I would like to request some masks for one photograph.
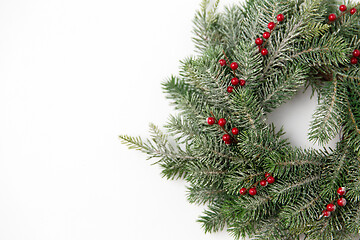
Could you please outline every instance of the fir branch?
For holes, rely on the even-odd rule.
[[[216,12],[217,8],[218,8],[219,0],[217,0],[212,6],[210,0],[203,0],[201,4],[201,8],[197,11],[193,21],[194,25],[193,34],[194,34],[193,41],[198,51],[201,52],[209,47],[214,45],[219,44],[222,38],[218,30],[217,26],[218,16]]]
[[[238,194],[239,191],[242,187],[249,188],[255,183],[263,178],[265,173],[266,172],[262,171],[257,172],[253,170],[244,169],[244,166],[242,166],[242,170],[238,168],[233,171],[231,171],[226,175],[226,179],[224,181],[224,187],[227,191],[228,194],[234,195]]]
[[[172,136],[176,137],[176,141],[181,144],[182,143],[186,143],[192,140],[194,137],[204,133],[206,132],[197,124],[194,124],[191,120],[187,120],[185,116],[178,116],[170,115],[169,119],[166,125],[164,126]]]
[[[239,158],[239,156],[233,156],[221,153],[221,152],[215,150],[211,150],[211,152],[215,154],[217,156],[222,158],[226,158],[232,160],[237,161],[241,160]]]
[[[239,44],[239,40],[242,39],[242,34],[244,29],[244,24],[246,24],[246,18],[241,10],[238,6],[232,5],[234,6],[229,6],[225,7],[225,11],[221,18],[221,26],[222,26],[219,30],[222,36],[222,45],[225,51],[231,56],[235,56],[234,51]]]
[[[246,87],[254,89],[256,91],[259,85],[259,81],[263,67],[263,57],[259,53],[258,49],[253,47],[253,42],[242,40],[237,40],[237,46],[233,49],[235,57],[236,55],[236,60],[239,64],[239,68],[237,69],[238,77],[242,79],[246,80]]]
[[[350,49],[347,44],[342,37],[329,34],[325,34],[325,35],[315,38],[311,41],[307,41],[306,43],[302,45],[302,50],[291,56],[291,58],[298,62],[300,62],[309,66],[330,66],[342,64],[347,64],[349,61],[348,57],[348,53]]]
[[[266,158],[263,166],[266,171],[269,172],[279,180],[273,187],[274,195],[277,196],[277,191],[281,192],[285,188],[294,184],[294,189],[289,188],[289,192],[286,192],[286,195],[281,196],[277,201],[283,202],[286,198],[295,200],[309,189],[317,187],[320,183],[318,180],[320,179],[323,166],[324,157],[319,152],[312,150],[305,151],[300,149],[293,149],[289,148],[282,153],[277,152],[273,152]],[[301,185],[304,184],[302,188],[296,189],[297,183]],[[287,181],[283,183],[282,179],[287,179]]]
[[[203,214],[198,221],[202,224],[202,228],[204,229],[205,233],[210,232],[215,232],[223,230],[225,228],[227,221],[227,216],[225,212],[223,211],[222,202],[218,202],[220,203],[216,203],[209,205],[208,210],[205,210]]]
[[[169,99],[173,100],[173,104],[177,110],[180,110],[182,114],[185,114],[190,117],[194,119],[195,118],[201,117],[204,119],[207,117],[203,116],[203,110],[205,107],[204,96],[196,91],[188,84],[183,80],[173,76],[167,80],[163,85],[164,92],[168,94]]]
[[[223,169],[223,165],[215,166],[206,161],[194,161],[188,163],[187,168],[189,169],[189,173],[187,174],[186,179],[187,181],[192,183],[193,184],[205,187],[215,187],[220,188],[223,184],[223,180],[224,176],[227,172],[227,170]]]
[[[355,233],[360,233],[360,206],[358,202],[357,204],[355,204],[353,208],[350,209],[349,213],[350,217],[347,220],[346,224],[346,228],[349,229],[350,232]]]
[[[256,240],[296,240],[294,239],[301,240],[300,235],[294,234],[293,234],[286,228],[284,226],[280,218],[278,218],[274,217],[274,218],[267,219],[260,222],[259,225],[262,226],[256,233],[256,234],[253,239]]]
[[[206,106],[210,106],[219,109],[221,109],[225,112],[229,112],[228,102],[229,98],[228,94],[226,90],[229,80],[228,80],[232,74],[224,69],[221,69],[217,61],[222,55],[222,50],[218,47],[214,48],[210,48],[204,51],[201,57],[195,58],[190,58],[182,62],[182,65],[180,74],[183,78],[183,81],[190,86],[197,95],[199,95]]]
[[[271,55],[267,60],[263,70],[263,79],[267,79],[266,78],[270,69],[276,67],[280,67],[285,66],[285,62],[289,61],[290,59],[286,57],[286,53],[292,48],[290,46],[295,43],[296,39],[304,32],[304,27],[309,21],[309,17],[313,14],[314,10],[318,8],[320,1],[313,0],[309,4],[305,5],[308,8],[303,8],[301,14],[297,15],[289,16],[285,28],[284,32],[278,32],[274,40],[269,42]]]
[[[234,119],[238,121],[239,126],[244,128],[249,127],[254,130],[258,129],[262,129],[265,127],[263,117],[262,119],[263,114],[263,110],[257,98],[247,89],[239,89],[235,91],[231,98],[232,103],[231,106],[233,110]]]
[[[313,116],[313,121],[312,119],[309,135],[309,140],[317,142],[321,144],[325,144],[334,137],[337,133],[339,129],[338,122],[337,118],[339,110],[337,109],[338,93],[338,81],[336,77],[334,77],[330,84],[329,92],[327,94],[323,99],[320,106],[317,109]]]
[[[239,200],[239,206],[235,206],[241,211],[240,219],[245,222],[249,221],[253,221],[257,222],[258,221],[274,214],[275,214],[276,210],[277,210],[274,204],[271,200],[271,197],[268,196],[264,194],[262,195],[256,195],[252,197],[242,196]]]
[[[139,137],[131,137],[124,135],[120,135],[119,137],[124,144],[128,145],[130,149],[134,149],[139,150],[149,155],[148,159],[153,158],[158,158],[160,159],[153,164],[159,164],[163,169],[162,174],[169,179],[180,178],[187,176],[187,165],[194,160],[198,158],[185,152],[181,150],[179,146],[176,147],[176,149],[170,144],[168,140],[168,136],[162,133],[159,128],[152,124],[150,124],[150,128],[152,135],[152,139],[145,142]]]
[[[283,134],[282,129],[276,133],[274,125],[271,125],[265,129],[257,131],[247,131],[242,133],[239,137],[239,145],[238,143],[240,153],[244,156],[248,158],[258,160],[263,163],[263,159],[264,161],[268,155],[275,151],[288,151],[288,147],[289,143],[286,139],[280,139]]]
[[[225,199],[227,195],[224,195],[225,191],[224,189],[220,189],[213,187],[206,187],[194,185],[191,185],[188,189],[187,198],[190,203],[200,204],[211,203],[219,199]]]
[[[348,139],[347,138],[348,143],[354,147],[356,151],[359,151],[360,149],[360,129],[355,118],[355,115],[351,108],[350,103],[348,98],[346,98],[347,107],[348,113],[350,117],[350,121],[345,125],[344,131],[346,131]]]
[[[327,218],[323,217],[320,221],[312,222],[312,226],[307,227],[306,235],[311,239],[354,239],[350,236],[350,233],[346,227],[345,226],[345,222],[347,222],[347,211],[342,208],[337,210],[335,215],[334,213],[331,217]]]
[[[270,79],[262,84],[260,94],[261,94],[262,104],[266,112],[269,112],[282,104],[293,97],[296,93],[299,87],[304,84],[307,77],[307,68],[301,64],[297,64],[289,67],[283,71],[282,71],[272,79]]]
[[[192,151],[196,152],[198,157],[205,160],[205,159],[215,165],[226,165],[230,162],[243,162],[243,158],[224,145],[226,144],[221,141],[217,141],[219,140],[215,137],[203,134],[204,135],[197,136],[192,143],[191,146]],[[217,137],[221,136],[216,130],[215,132]]]
[[[296,229],[300,229],[306,226],[308,222],[313,222],[318,219],[319,215],[319,210],[323,204],[319,202],[320,196],[312,197],[308,195],[304,196],[297,201],[293,203],[289,204],[284,208],[280,214],[281,218],[284,219],[284,222],[287,228]]]
[[[271,190],[272,200],[276,203],[282,204],[283,205],[288,203],[289,202],[294,202],[299,201],[299,197],[303,195],[307,194],[307,189],[314,187],[316,187],[318,183],[319,185],[319,180],[321,179],[321,175],[319,173],[318,175],[306,176],[301,179],[296,178],[293,180],[288,179],[287,182],[281,182],[280,184],[276,184]]]
[[[311,22],[313,23],[308,23],[308,25],[306,27],[306,31],[304,31],[304,35],[302,37],[308,41],[312,39],[316,38],[323,35],[329,31],[330,27],[330,25],[321,23],[322,22]]]

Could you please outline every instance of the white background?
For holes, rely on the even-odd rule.
[[[192,18],[201,0],[183,0],[179,1],[159,0],[120,1],[116,0],[31,0],[0,1],[0,212],[0,240],[74,240],[117,239],[141,240],[146,239],[177,240],[233,239],[224,232],[205,236],[196,220],[204,208],[187,203],[185,194],[187,190],[183,181],[168,181],[160,177],[160,169],[149,162],[143,154],[129,150],[121,144],[117,136],[121,134],[148,136],[148,122],[162,126],[167,120],[168,114],[173,111],[162,93],[160,84],[167,77],[178,72],[179,61],[195,51],[191,40]],[[293,102],[280,108],[271,118],[278,125],[285,124],[285,129],[294,144],[298,146],[310,146],[306,139],[308,124],[316,103],[300,93]],[[222,5],[235,1],[223,0]]]

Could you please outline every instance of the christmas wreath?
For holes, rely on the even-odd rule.
[[[307,239],[351,239],[360,232],[360,74],[358,66],[360,39],[360,18],[357,8],[360,4],[349,1],[344,5],[334,0],[247,0],[245,4],[227,7],[222,13],[217,11],[218,2],[210,5],[210,0],[204,0],[194,19],[194,39],[199,55],[183,59],[179,76],[172,76],[163,85],[164,91],[178,111],[177,115],[170,115],[165,134],[151,124],[152,139],[144,141],[139,137],[119,136],[129,147],[143,151],[151,158],[156,158],[163,169],[162,174],[169,179],[182,178],[189,182],[188,198],[191,203],[207,204],[208,208],[199,219],[206,233],[226,228],[237,239],[248,236],[254,239],[299,239],[301,234]],[[314,114],[309,133],[310,141],[325,144],[340,132],[341,138],[334,149],[327,150],[303,149],[290,145],[288,140],[283,137],[283,131],[266,122],[267,114],[294,96],[302,85],[318,93],[318,106]]]

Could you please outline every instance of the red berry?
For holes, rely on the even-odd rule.
[[[232,85],[234,85],[235,86],[239,84],[239,79],[235,77],[235,79],[234,77],[231,81]]]
[[[271,31],[272,30],[275,28],[275,23],[274,22],[270,22],[268,25],[268,27]]]
[[[241,188],[239,192],[241,195],[245,195],[247,191],[247,189],[243,187],[244,188]]]
[[[270,185],[271,184],[275,182],[275,178],[271,176],[267,177],[267,181]]]
[[[214,119],[216,118],[210,117],[207,118],[207,122],[210,126],[211,125],[215,124],[216,120]]]
[[[279,14],[277,17],[277,21],[280,22],[282,22],[284,19],[284,15],[283,14]]]
[[[344,206],[345,206],[347,202],[345,198],[339,198],[337,201],[337,203],[338,205],[343,207]]]
[[[360,55],[360,51],[357,49],[356,48],[353,52],[353,56],[355,57],[359,57]]]
[[[338,187],[337,193],[341,196],[345,195],[346,193],[346,188],[344,187],[340,187],[339,189]]]
[[[265,56],[268,54],[268,50],[265,48],[264,47],[261,51],[261,53],[264,57]]]
[[[220,59],[219,62],[221,66],[225,66],[226,65],[226,61],[224,59]]]
[[[350,14],[353,15],[355,14],[357,10],[355,9],[357,8],[353,8],[350,10]]]
[[[224,140],[222,141],[229,142],[231,138],[229,134],[224,134],[222,138]]]
[[[322,212],[324,217],[329,217],[331,214],[332,213],[326,210],[325,210]]]
[[[240,86],[244,86],[246,83],[246,81],[242,79],[240,79]]]
[[[234,127],[236,128],[234,128],[231,130],[233,135],[238,135],[239,131],[238,128]]]
[[[265,178],[267,178],[269,176],[271,176],[269,175],[271,174],[266,172],[265,174]]]
[[[260,183],[260,185],[264,187],[267,186],[268,182],[265,180],[261,180]]]
[[[233,142],[230,140],[229,141],[225,141],[225,144],[229,145]]]
[[[223,118],[221,118],[220,120],[219,118],[218,124],[221,126],[225,126],[226,122],[227,121]]]
[[[339,8],[341,12],[343,12],[347,10],[347,7],[344,5],[340,5],[340,7]]]
[[[255,41],[256,45],[262,45],[263,44],[263,40],[261,38],[257,38]]]
[[[249,194],[253,196],[257,194],[257,192],[256,188],[250,188],[249,190]]]
[[[270,33],[268,32],[264,32],[263,34],[263,38],[268,39],[270,37]]]
[[[227,88],[227,92],[232,93],[234,89],[232,86],[230,86]]]
[[[336,207],[334,204],[328,204],[326,208],[326,210],[330,212],[335,211]]]
[[[335,14],[330,14],[329,17],[329,21],[335,21],[337,17],[336,16]]]
[[[357,64],[358,63],[358,59],[354,57],[352,58],[351,59],[351,64]]]
[[[238,63],[234,62],[233,63],[232,62],[230,66],[232,70],[236,70],[238,67]]]

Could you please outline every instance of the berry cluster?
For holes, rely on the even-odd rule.
[[[344,187],[340,187],[337,191],[340,197],[336,202],[338,206],[342,207],[346,205],[346,199],[342,197],[346,194],[346,189]],[[336,210],[336,204],[335,206],[334,201],[333,201],[326,206],[326,210],[323,210],[322,215],[320,217],[324,216],[325,217],[330,217],[331,213],[332,212]]]
[[[360,51],[357,49],[355,49],[352,54],[353,56],[351,59],[351,64],[357,64],[358,63],[358,59],[357,59],[360,55]]]
[[[258,38],[255,40],[255,44],[258,45],[259,50],[262,55],[264,56],[268,55],[268,51],[265,47],[268,40],[269,39],[272,32],[274,30],[278,23],[282,22],[284,19],[285,18],[283,14],[279,14],[277,17],[277,23],[271,22],[268,25],[268,29],[269,27],[270,32],[264,32],[263,34],[263,38],[266,39],[265,44],[262,38]]]
[[[342,13],[340,14],[339,18],[347,13],[351,13],[349,14],[354,15],[357,11],[357,9],[355,7],[350,9],[351,10],[347,10],[347,6],[345,5],[340,5],[339,9]],[[337,20],[338,19],[336,15],[337,14],[330,14],[328,18],[330,22],[331,23]]]
[[[265,173],[265,179],[262,180],[253,184],[253,186],[248,189],[244,188],[246,187],[241,188],[239,192],[241,196],[242,195],[245,195],[247,192],[248,190],[249,194],[249,195],[253,196],[257,194],[256,186],[259,184],[264,187],[265,187],[269,184],[271,184],[275,182],[275,178],[268,173]]]
[[[233,142],[237,142],[235,135],[238,135],[239,133],[239,132],[238,128],[234,127],[231,131],[232,135],[223,127],[226,125],[226,120],[223,118],[221,118],[217,121],[215,117],[208,117],[207,119],[207,123],[210,125],[214,125],[216,122],[225,133],[222,138],[225,143],[225,144],[229,145]]]
[[[234,75],[234,78],[231,79],[231,84],[234,85],[227,87],[227,92],[232,93],[234,89],[235,88],[233,86],[238,86],[238,85],[243,86],[247,83],[246,82],[244,79],[238,79],[235,72],[238,68],[239,67],[238,63],[234,62],[233,61],[230,65],[230,67],[233,71]],[[225,59],[221,59],[220,58],[219,63],[222,66],[226,66],[227,64],[226,60]],[[227,58],[225,54],[224,52],[225,57]]]

